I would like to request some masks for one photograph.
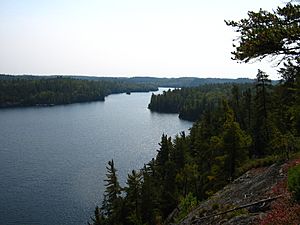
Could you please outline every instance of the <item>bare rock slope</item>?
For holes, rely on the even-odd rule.
[[[235,180],[209,199],[203,202],[184,219],[177,224],[181,225],[202,224],[208,225],[215,224],[237,225],[256,224],[259,218],[261,218],[270,208],[271,202],[282,197],[283,194],[273,190],[277,188],[278,184],[286,180],[287,174],[285,170],[285,164],[280,165],[275,164],[268,167],[253,169],[250,170],[240,177]]]

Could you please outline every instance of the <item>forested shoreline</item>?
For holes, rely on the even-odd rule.
[[[230,95],[234,92],[236,92],[232,94],[237,95],[241,92],[247,91],[252,93],[255,83],[237,84],[230,83],[216,84],[207,84],[196,87],[191,88],[187,88],[177,89],[165,91],[161,94],[156,95],[153,93],[148,107],[151,111],[163,113],[178,113],[180,119],[188,120],[194,122],[199,119],[200,119],[204,112],[208,110],[212,111],[218,107],[222,98],[229,99]],[[232,89],[233,85],[236,88]]]
[[[299,3],[287,3],[283,8],[279,7],[272,12],[261,10],[257,12],[249,12],[247,18],[239,21],[226,21],[227,25],[233,27],[240,36],[235,43],[234,59],[246,63],[252,60],[268,57],[279,57],[279,73],[282,79],[279,84],[272,86],[268,74],[260,70],[257,71],[255,84],[245,88],[240,85],[233,85],[226,91],[219,93],[215,92],[215,97],[206,97],[210,90],[201,94],[201,89],[178,89],[166,92],[159,96],[153,96],[149,107],[161,112],[165,111],[177,113],[182,113],[184,106],[190,105],[187,111],[196,112],[190,118],[196,121],[192,127],[189,135],[182,133],[173,139],[163,134],[156,157],[151,160],[138,171],[133,170],[128,176],[125,187],[121,187],[118,181],[117,171],[114,160],[108,161],[104,198],[101,207],[96,207],[90,224],[97,225],[140,225],[177,224],[201,201],[210,197],[237,177],[251,168],[281,162],[288,159],[300,150],[300,48],[299,44],[300,38],[300,7]],[[300,182],[293,180],[293,189],[300,195]],[[299,197],[290,200],[290,204],[296,204],[300,202]],[[290,220],[295,219],[298,212],[290,212]],[[178,210],[177,216],[171,216],[174,209]],[[276,224],[284,225],[279,219]]]
[[[29,79],[21,79],[16,76],[2,76],[0,80],[0,108],[30,106],[48,106],[65,104],[94,101],[103,101],[107,95],[119,93],[134,92],[146,92],[159,90],[156,86],[144,84],[133,84],[121,82],[103,81],[95,81],[81,80],[69,78],[65,78],[60,76],[45,79],[41,78]]]
[[[255,79],[243,78],[232,79],[228,78],[209,78],[189,77],[169,78],[147,77],[105,77],[97,76],[63,75],[51,75],[47,76],[39,75],[16,75],[18,76],[0,74],[0,80],[15,79],[35,80],[38,79],[52,79],[58,77],[70,78],[73,79],[91,81],[103,81],[118,82],[122,82],[132,84],[151,85],[159,87],[169,87],[173,88],[192,87],[196,87],[200,85],[211,84],[236,83],[238,84],[243,83],[253,83]],[[276,83],[277,81],[273,81]]]

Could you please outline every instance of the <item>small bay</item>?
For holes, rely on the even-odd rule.
[[[96,102],[47,107],[36,107],[5,109],[0,109],[0,224],[6,225],[37,224],[45,225],[62,224],[85,224],[93,212],[95,206],[101,204],[104,188],[105,168],[109,160],[114,159],[121,185],[125,184],[127,173],[134,169],[139,169],[156,155],[156,151],[159,147],[160,138],[163,133],[173,136],[182,131],[187,131],[192,126],[191,122],[180,120],[177,114],[165,114],[151,113],[147,108],[152,93],[131,93],[131,95],[121,94],[111,95],[106,98],[105,102]],[[159,92],[165,89],[160,88]]]

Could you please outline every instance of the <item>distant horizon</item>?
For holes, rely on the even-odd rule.
[[[110,76],[96,75],[92,75],[72,74],[10,74],[0,73],[0,75],[11,76],[39,76],[43,77],[43,76],[47,77],[54,76],[67,76],[82,77],[86,77],[105,78],[149,78],[168,79],[173,79],[186,78],[205,79],[231,79],[235,80],[240,79],[248,79],[252,80],[256,78],[246,77],[225,77],[227,76],[219,77],[213,77],[209,76],[205,77],[189,76],[172,77],[154,76],[141,75],[133,76]],[[269,78],[272,80],[281,80],[279,79],[273,79]]]
[[[23,76],[76,76],[97,77],[118,77],[122,78],[135,77],[143,77],[164,78],[187,78],[185,77],[192,78],[209,78],[230,79],[238,79],[242,78],[255,79],[258,69],[257,72],[247,76],[248,75],[230,75],[228,76],[223,74],[215,75],[216,76],[208,75],[173,75],[169,74],[165,75],[160,74],[156,75],[149,74],[145,75],[131,75],[121,74],[117,75],[107,74],[87,74],[81,73],[83,74],[69,73],[0,73],[0,75],[4,75]],[[268,74],[270,79],[275,80],[276,80],[280,79],[279,75],[277,71],[279,67],[275,67],[277,68],[271,66],[271,70],[273,68],[272,74],[269,69],[267,73]],[[244,65],[248,66],[248,63]],[[257,67],[260,68],[262,67]]]

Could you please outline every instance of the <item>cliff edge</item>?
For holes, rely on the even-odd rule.
[[[300,224],[300,205],[291,201],[290,193],[287,190],[287,172],[289,168],[300,163],[300,159],[296,160],[292,160],[281,164],[274,164],[268,167],[251,169],[218,192],[209,199],[200,203],[199,205],[182,220],[176,224],[180,225],[203,224],[203,225],[222,224],[226,225],[267,224],[272,223],[272,219],[277,221],[286,219],[281,223],[284,224],[289,221],[289,224]],[[277,215],[279,219],[275,219]]]

